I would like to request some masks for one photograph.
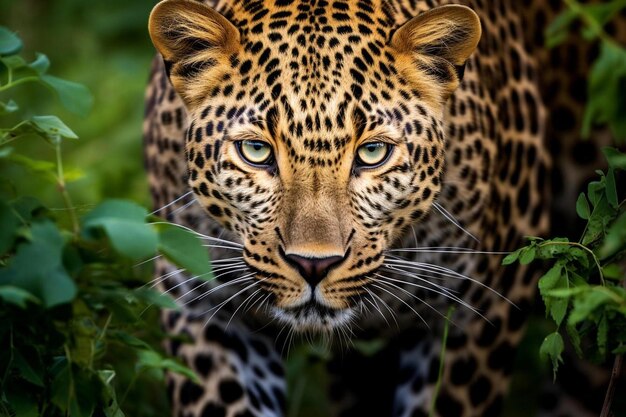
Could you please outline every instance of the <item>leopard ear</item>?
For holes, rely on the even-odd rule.
[[[240,34],[235,26],[215,10],[196,1],[186,0],[165,0],[155,6],[149,18],[149,31],[153,44],[163,57],[166,69],[174,87],[189,107],[205,96],[207,86],[214,82],[218,82],[223,70],[229,67],[230,57],[240,49]]]
[[[415,79],[426,77],[423,84],[433,86],[433,81],[439,86],[440,96],[444,101],[457,88],[463,76],[466,61],[475,50],[481,37],[481,27],[480,20],[476,13],[466,6],[454,5],[446,5],[431,9],[411,19],[397,30],[392,36],[391,45],[404,59],[404,69]],[[420,74],[415,74],[418,69]]]

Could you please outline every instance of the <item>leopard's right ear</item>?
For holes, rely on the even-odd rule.
[[[217,82],[225,69],[229,68],[231,56],[240,50],[240,34],[236,27],[223,16],[211,8],[197,1],[185,0],[165,0],[155,6],[149,18],[149,31],[153,44],[163,57],[167,71],[173,86],[188,106],[192,106],[205,96],[207,88]]]

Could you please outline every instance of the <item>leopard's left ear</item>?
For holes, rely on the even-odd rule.
[[[463,77],[465,64],[470,55],[475,51],[481,36],[481,27],[480,20],[474,11],[465,6],[457,5],[446,5],[431,9],[411,19],[397,30],[392,36],[391,45],[404,58],[404,63],[426,75],[430,79],[423,84],[430,85],[435,82],[441,92],[440,96],[444,101],[456,89]],[[411,73],[411,69],[404,65],[405,69]]]
[[[239,31],[230,21],[213,9],[197,1],[185,0],[163,0],[154,7],[149,20],[149,32],[154,45],[163,57],[168,75],[174,87],[188,106],[192,106],[204,97],[207,89],[213,84],[221,82],[219,77],[230,67],[230,57],[237,53],[241,47]]]

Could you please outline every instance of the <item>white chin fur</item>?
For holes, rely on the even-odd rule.
[[[355,314],[352,308],[332,312],[332,315],[326,313],[320,314],[320,312],[314,310],[291,312],[273,306],[271,310],[273,316],[279,321],[289,325],[297,332],[327,332],[346,325],[354,318]]]

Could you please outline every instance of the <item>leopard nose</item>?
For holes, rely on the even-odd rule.
[[[313,287],[314,287],[326,277],[330,269],[340,263],[344,258],[340,256],[333,256],[321,258],[313,258],[305,257],[293,254],[286,254],[285,257],[290,264],[298,269],[303,278]]]

